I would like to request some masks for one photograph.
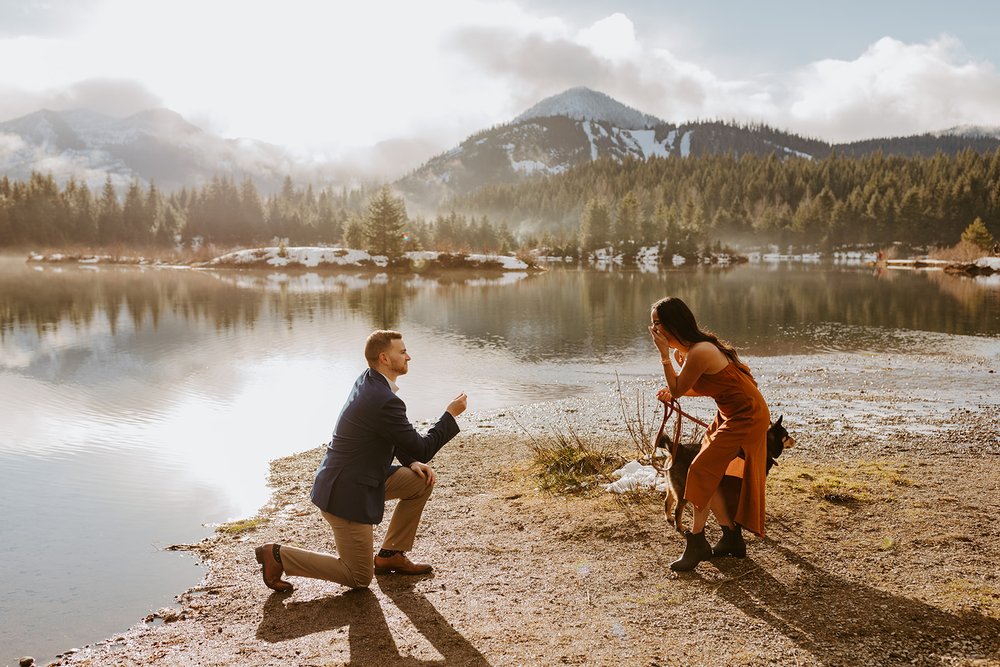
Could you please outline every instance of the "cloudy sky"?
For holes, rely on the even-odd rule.
[[[916,0],[842,0],[838,2],[716,0],[702,3],[667,0],[420,0],[349,2],[311,0],[0,0],[0,122],[40,109],[87,107],[119,116],[161,105],[177,111],[195,124],[226,137],[249,137],[285,146],[304,156],[366,160],[372,169],[411,167],[482,128],[508,121],[540,99],[574,86],[589,86],[643,111],[673,122],[716,118],[758,121],[832,142],[937,130],[961,124],[1000,125],[1000,38],[1000,5],[970,0],[952,0],[946,5]]]

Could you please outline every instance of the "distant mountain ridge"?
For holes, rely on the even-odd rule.
[[[673,124],[633,109],[600,92],[578,87],[540,101],[509,123],[476,133],[454,148],[431,159],[395,184],[418,207],[434,208],[453,196],[460,196],[484,185],[514,184],[533,177],[562,173],[577,165],[608,158],[616,161],[695,156],[715,153],[765,155],[822,159],[834,153],[857,158],[877,151],[905,156],[930,156],[940,152],[953,155],[967,148],[986,153],[1000,148],[1000,128],[960,127],[932,134],[888,138],[836,144],[803,137],[762,125],[713,121]]]
[[[155,182],[160,189],[169,190],[206,183],[217,174],[240,179],[250,175],[264,191],[278,188],[282,179],[294,169],[294,160],[280,147],[252,140],[229,140],[207,133],[171,110],[165,109],[146,110],[124,118],[117,118],[85,109],[63,111],[42,110],[0,124],[0,173],[16,179],[25,179],[34,171],[51,172],[61,181],[71,176],[92,186],[102,184],[109,174],[118,186],[137,178],[146,182]]]
[[[965,149],[986,152],[1000,149],[1000,127],[960,126],[934,133],[833,144],[761,125],[713,121],[673,124],[626,105],[605,94],[583,87],[575,87],[540,101],[507,123],[477,132],[453,148],[432,158],[393,184],[415,208],[432,211],[451,197],[467,194],[482,186],[518,183],[536,177],[561,173],[578,165],[602,159],[621,161],[696,156],[715,153],[767,155],[821,159],[833,153],[856,158],[879,150],[886,154],[930,156],[938,152],[953,155]],[[216,174],[239,180],[251,176],[262,193],[275,192],[287,175],[297,182],[331,186],[334,173],[343,175],[343,166],[300,162],[281,147],[249,139],[224,139],[200,129],[169,109],[151,109],[120,119],[85,109],[66,111],[41,110],[0,124],[0,175],[25,180],[32,171],[50,172],[61,182],[71,176],[96,188],[110,175],[119,187],[137,178],[167,191],[206,184]]]
[[[989,137],[996,138],[1000,138],[1000,126],[966,125],[960,125],[939,132],[933,133],[936,136],[954,136],[972,138]]]

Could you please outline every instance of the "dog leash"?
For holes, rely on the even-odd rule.
[[[661,401],[664,405],[664,414],[654,444],[660,441],[668,422],[672,416],[676,415],[676,420],[671,447],[671,461],[676,460],[677,451],[680,445],[680,441],[682,432],[682,418],[686,418],[699,425],[707,429],[710,425],[705,422],[682,410],[679,403],[675,397],[668,401]],[[653,460],[655,463],[655,456]]]

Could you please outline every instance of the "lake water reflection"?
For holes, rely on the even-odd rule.
[[[169,544],[199,540],[211,524],[254,513],[266,500],[267,461],[326,441],[350,383],[363,368],[362,340],[373,327],[402,329],[414,360],[401,392],[413,419],[434,419],[459,389],[470,393],[470,410],[487,410],[592,391],[622,376],[651,374],[652,349],[645,328],[650,303],[667,293],[687,299],[701,320],[731,339],[747,358],[858,349],[879,353],[905,346],[909,330],[998,336],[1000,281],[910,272],[873,273],[870,268],[811,265],[746,265],[725,269],[672,269],[657,273],[584,271],[557,267],[542,275],[406,277],[35,266],[10,258],[0,261],[0,499],[3,509],[0,542],[7,586],[0,600],[0,662],[12,662],[21,654],[45,656],[119,632],[200,578],[192,560],[160,549]]]

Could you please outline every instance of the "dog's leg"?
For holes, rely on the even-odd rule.
[[[674,524],[677,532],[683,535],[686,529],[683,524],[683,510],[687,503],[685,499],[681,498],[678,502],[674,514]]]
[[[672,511],[676,501],[676,497],[672,488],[668,484],[664,504],[664,510],[667,520],[670,525],[674,525],[675,521]]]

